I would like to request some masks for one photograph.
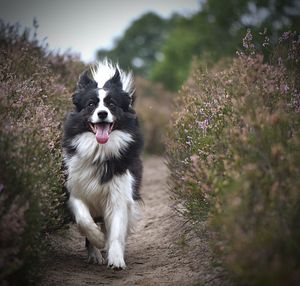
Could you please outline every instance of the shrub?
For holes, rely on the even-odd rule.
[[[170,92],[168,92],[160,85],[152,83],[140,77],[136,77],[135,81],[136,85],[136,110],[138,114],[145,141],[145,152],[149,154],[161,154],[165,151],[164,140],[166,131],[166,127],[171,113],[171,102],[174,95]]]
[[[57,82],[63,85],[71,91],[75,89],[79,76],[84,70],[90,68],[86,65],[80,61],[79,57],[73,54],[67,52],[61,55],[50,53],[47,57],[47,61],[49,65],[50,70],[55,74],[57,78]]]
[[[12,285],[32,283],[36,274],[36,267],[39,263],[39,258],[44,248],[42,241],[45,233],[58,229],[64,225],[68,217],[65,211],[64,204],[66,200],[66,194],[63,189],[63,177],[61,173],[60,126],[68,92],[64,86],[58,83],[58,79],[51,70],[48,63],[49,59],[44,48],[39,45],[34,37],[30,38],[29,30],[21,33],[18,26],[5,24],[0,22],[0,162],[0,224],[1,228],[0,237],[1,248],[0,253],[1,261],[0,280]]]
[[[180,92],[177,102],[178,111],[173,116],[167,143],[167,151],[174,197],[183,208],[184,214],[195,221],[204,221],[214,234],[212,243],[216,252],[222,260],[225,267],[229,269],[240,285],[296,285],[300,278],[300,225],[299,221],[300,213],[300,115],[300,68],[300,40],[296,34],[288,32],[283,34],[275,48],[268,47],[269,62],[264,61],[263,55],[256,51],[249,30],[243,42],[248,51],[239,54],[228,68],[216,67],[208,71],[198,65]]]

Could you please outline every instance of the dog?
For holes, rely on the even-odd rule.
[[[126,239],[133,226],[138,214],[138,206],[141,201],[140,190],[142,175],[142,162],[140,158],[143,145],[143,139],[139,126],[137,115],[133,108],[135,96],[135,91],[132,73],[124,71],[117,65],[106,59],[80,75],[72,100],[75,108],[67,116],[64,123],[64,130],[62,143],[63,153],[63,163],[67,174],[66,185],[69,195],[68,204],[81,234],[86,237],[86,244],[88,255],[88,262],[103,264],[107,262],[108,267],[115,269],[124,269],[126,265],[124,259],[124,254]],[[99,218],[103,221],[102,226],[96,223]],[[103,257],[101,251],[106,251],[106,257]]]

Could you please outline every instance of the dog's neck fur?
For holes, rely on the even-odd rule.
[[[93,133],[89,132],[86,132],[76,136],[72,141],[72,146],[76,151],[80,157],[84,157],[91,161],[92,164],[98,161],[102,162],[111,158],[119,158],[121,155],[121,151],[126,149],[131,142],[133,141],[132,136],[128,133],[118,130],[116,130],[111,133],[109,140],[106,144],[98,144]]]

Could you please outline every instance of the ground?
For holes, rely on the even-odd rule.
[[[224,273],[220,267],[214,266],[207,235],[195,235],[190,232],[183,234],[183,230],[187,227],[182,218],[173,210],[167,186],[168,171],[163,159],[159,157],[149,157],[144,160],[144,175],[142,193],[144,204],[141,208],[142,215],[135,232],[128,238],[125,255],[127,270],[117,271],[109,269],[104,265],[96,265],[88,264],[84,243],[84,238],[80,236],[75,225],[72,225],[66,234],[54,235],[50,236],[51,251],[45,262],[44,272],[40,285],[51,286],[70,285],[74,286],[85,285],[139,285],[143,286],[162,285],[227,285]]]

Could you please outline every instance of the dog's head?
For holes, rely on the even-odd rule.
[[[98,143],[105,144],[108,140],[110,135],[113,131],[121,128],[121,121],[135,117],[135,114],[132,108],[134,91],[132,75],[120,70],[118,66],[114,66],[107,61],[98,64],[95,69],[92,69],[92,79],[88,74],[88,70],[81,74],[77,84],[77,88],[73,96],[73,102],[76,107],[76,109],[82,116],[86,122],[87,130],[94,133]]]

